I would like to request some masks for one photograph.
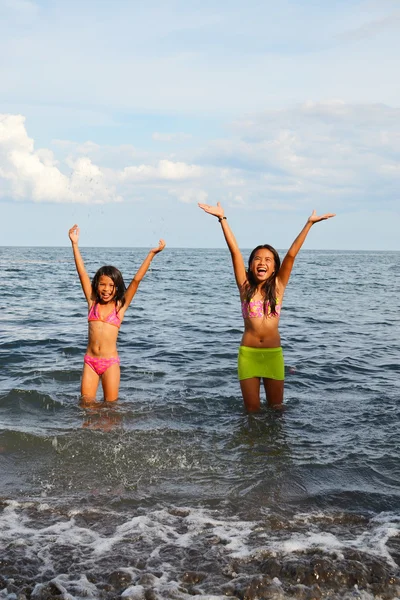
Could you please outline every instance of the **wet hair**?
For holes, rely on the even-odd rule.
[[[273,254],[275,266],[274,271],[267,281],[262,285],[261,290],[264,300],[264,313],[268,314],[268,305],[270,308],[271,314],[276,314],[276,277],[280,269],[281,263],[279,255],[275,248],[267,244],[260,245],[253,249],[249,257],[248,263],[247,278],[245,293],[246,301],[250,302],[254,295],[258,286],[258,284],[251,270],[251,264],[255,256],[260,249],[267,249]]]
[[[101,276],[106,276],[112,279],[115,287],[115,294],[114,299],[116,303],[117,307],[117,312],[125,303],[125,297],[126,287],[121,272],[116,268],[112,266],[102,266],[96,273],[93,278],[92,283],[92,297],[97,304],[101,299],[99,295],[98,290],[99,281]]]

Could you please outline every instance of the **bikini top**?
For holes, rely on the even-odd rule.
[[[279,317],[281,310],[281,305],[278,298],[276,299],[275,314],[271,314],[271,310],[270,303],[267,301],[265,304],[263,300],[251,300],[250,302],[242,301],[242,315],[244,319],[249,318],[261,318],[265,317],[268,318]]]
[[[119,328],[121,324],[121,319],[119,315],[116,310],[116,307],[114,307],[114,310],[104,319],[101,318],[98,310],[98,304],[94,303],[91,307],[88,314],[88,321],[101,321],[115,326]]]

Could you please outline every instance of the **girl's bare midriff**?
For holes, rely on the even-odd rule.
[[[272,348],[281,346],[280,334],[278,329],[279,317],[269,316],[268,317],[258,318],[248,318],[244,319],[245,330],[241,341],[241,345],[250,347],[261,348]]]
[[[86,353],[94,357],[110,358],[118,356],[117,348],[116,344],[119,330],[118,327],[102,321],[91,321],[89,324],[89,338]]]
[[[244,331],[240,345],[257,348],[276,348],[281,346],[281,340],[279,330],[279,315],[270,315],[262,317],[249,317],[244,319]],[[276,288],[278,301],[282,305],[284,291],[279,284]],[[263,295],[258,291],[252,299],[257,301],[264,300]],[[243,290],[240,297],[242,302],[246,300]]]

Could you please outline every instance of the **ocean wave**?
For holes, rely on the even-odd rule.
[[[269,514],[260,522],[223,517],[222,513],[198,508],[172,506],[153,510],[142,508],[126,511],[104,507],[88,509],[84,507],[62,510],[47,503],[4,501],[0,517],[0,540],[4,549],[0,569],[5,594],[18,593],[41,600],[53,595],[63,598],[93,598],[114,597],[186,600],[194,596],[199,599],[228,598],[240,600],[328,597],[334,600],[358,597],[363,600],[384,597],[389,600],[397,598],[400,591],[396,548],[389,542],[399,534],[399,518],[387,512],[372,518],[342,513],[295,513],[289,522],[274,514]]]
[[[34,389],[22,389],[14,388],[8,392],[0,395],[0,409],[10,409],[14,412],[23,412],[30,409],[49,411],[53,411],[62,407],[63,403],[55,399],[46,393],[40,392]]]

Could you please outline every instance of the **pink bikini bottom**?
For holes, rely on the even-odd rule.
[[[99,357],[94,357],[87,354],[84,357],[84,363],[91,367],[99,377],[111,366],[115,364],[120,364],[120,358],[118,357],[105,358]]]

